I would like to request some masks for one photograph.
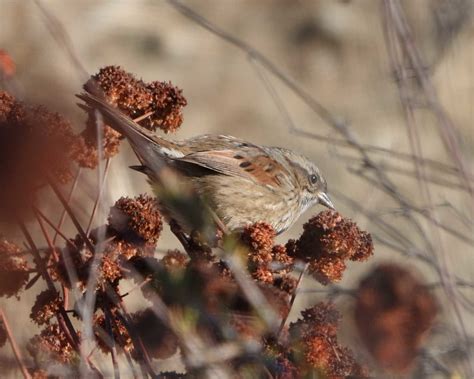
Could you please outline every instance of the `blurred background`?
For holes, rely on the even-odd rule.
[[[278,69],[320,103],[364,145],[388,150],[370,150],[370,156],[396,186],[398,193],[421,211],[413,212],[421,231],[407,222],[407,210],[395,198],[364,178],[366,168],[358,151],[335,141],[345,139],[291,90],[245,52],[205,29],[166,1],[28,1],[0,0],[0,45],[16,62],[16,76],[8,84],[18,98],[45,105],[67,116],[81,130],[85,117],[76,105],[74,94],[80,92],[84,78],[79,65],[92,75],[105,65],[118,65],[146,81],[170,81],[181,89],[188,102],[184,112],[184,123],[174,138],[179,139],[206,133],[230,134],[259,144],[281,146],[299,151],[315,161],[327,178],[329,189],[337,210],[374,235],[375,255],[368,263],[349,266],[339,288],[353,288],[370,268],[380,262],[399,262],[411,268],[428,283],[440,284],[440,272],[468,281],[474,277],[474,266],[472,198],[456,171],[433,170],[426,175],[437,179],[428,181],[430,203],[418,182],[413,161],[396,158],[390,151],[412,154],[409,135],[399,89],[400,78],[394,70],[387,45],[386,32],[387,21],[382,0],[321,0],[227,1],[197,0],[184,3],[230,35],[241,40],[269,59]],[[458,149],[466,165],[468,180],[472,185],[474,93],[474,2],[470,0],[419,0],[401,1],[417,48],[423,58],[422,70],[433,86],[441,107],[455,126]],[[472,340],[474,297],[470,286],[456,287],[450,300],[446,285],[433,289],[441,305],[440,324],[448,326],[430,340],[432,352],[454,352],[443,361],[452,372],[465,368],[467,347],[461,344]],[[453,168],[456,164],[443,146],[436,112],[415,83],[405,95],[415,110],[414,115],[423,157]],[[127,169],[136,160],[125,143],[120,148],[126,152],[112,159],[103,207],[106,212],[118,197],[149,191],[144,177]],[[27,311],[21,313],[21,301],[1,301],[19,340],[31,335],[20,326],[29,323]],[[299,307],[314,303],[327,295],[321,285],[308,279],[290,319],[297,319]],[[345,318],[342,338],[350,346],[357,346],[358,338],[351,323],[352,302],[340,295],[336,300]],[[89,172],[88,183],[76,200],[79,213],[86,221],[90,210],[82,200],[95,198],[96,172]],[[390,248],[389,237],[381,226],[382,221],[390,224],[410,241],[401,248]],[[279,237],[281,243],[298,236],[305,221],[321,209],[309,210],[293,228]],[[161,241],[160,248],[176,247],[176,240],[166,231],[167,237]],[[437,220],[436,226],[422,215],[427,209]],[[453,312],[452,299],[459,299],[460,315]],[[9,356],[8,348],[2,348],[0,354]],[[291,132],[295,126],[301,133]],[[301,131],[318,135],[305,135]]]

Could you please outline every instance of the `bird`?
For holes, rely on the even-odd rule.
[[[79,104],[82,108],[99,111],[106,123],[127,138],[141,164],[132,168],[147,175],[152,186],[159,180],[161,171],[170,169],[182,176],[205,202],[228,230],[237,232],[254,223],[264,222],[272,226],[277,235],[289,229],[305,211],[316,204],[320,204],[331,209],[335,209],[327,191],[327,183],[320,170],[312,161],[297,152],[283,148],[258,145],[233,136],[205,134],[179,141],[164,138],[141,126],[110,104],[102,97],[90,92],[84,92],[76,96],[86,104]]]

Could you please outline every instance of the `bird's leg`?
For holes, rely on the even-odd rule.
[[[191,259],[196,259],[197,257],[195,253],[191,247],[191,237],[185,233],[181,227],[174,219],[170,219],[169,224],[171,232],[173,233],[182,245],[184,249],[188,255]]]

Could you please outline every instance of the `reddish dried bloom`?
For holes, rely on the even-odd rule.
[[[89,263],[92,253],[85,248],[81,237],[77,237],[73,242],[74,246],[68,244],[64,250],[59,256],[59,262],[53,262],[49,268],[49,272],[53,280],[59,280],[64,285],[70,289],[72,285],[71,280],[74,278],[69,275],[75,275],[80,283],[84,286],[87,281],[89,274]]]
[[[165,359],[175,354],[178,347],[178,342],[177,338],[169,328],[167,328],[155,314],[152,309],[146,309],[132,315],[134,329],[144,346],[148,354],[155,359]],[[138,353],[135,351],[134,355]]]
[[[121,268],[114,255],[103,255],[100,262],[98,282],[96,282],[100,285],[107,283],[114,285],[118,284],[118,281],[123,277]],[[93,259],[91,258],[91,264]]]
[[[97,128],[100,128],[100,139],[102,143],[102,152],[104,158],[111,158],[118,153],[121,140],[123,139],[120,133],[116,131],[112,128],[96,120],[95,114],[91,112],[86,122],[86,128],[82,131],[81,136],[84,142],[81,149],[90,153],[89,159],[81,159],[80,161],[84,167],[95,168],[98,163],[98,153],[97,149],[98,145],[98,132]],[[78,160],[82,157],[79,155]]]
[[[292,295],[296,289],[297,285],[297,279],[292,276],[288,274],[283,274],[283,275],[276,277],[273,281],[273,285],[277,288],[287,293],[288,294]]]
[[[29,317],[39,325],[47,324],[53,316],[57,314],[62,304],[62,300],[59,295],[58,291],[46,290],[38,295],[35,303],[33,306]]]
[[[161,260],[160,262],[168,269],[172,269],[176,268],[180,269],[185,268],[189,261],[189,259],[187,255],[183,253],[178,250],[169,250]]]
[[[71,124],[61,116],[40,106],[28,106],[16,100],[8,93],[0,91],[0,213],[2,217],[21,216],[29,209],[34,199],[37,190],[47,183],[47,174],[50,175],[60,183],[66,183],[73,178],[72,162],[81,154],[84,160],[86,153],[81,152],[82,140],[73,133]]]
[[[348,219],[343,218],[340,214],[334,211],[329,210],[320,213],[308,221],[304,226],[304,231],[298,241],[289,241],[286,246],[288,253],[306,262],[310,263],[309,270],[317,280],[324,284],[331,282],[340,280],[345,269],[345,265],[344,261],[348,259],[355,261],[363,261],[373,254],[373,246],[370,234],[360,230],[355,223]]]
[[[251,259],[258,263],[271,262],[271,253],[276,234],[273,228],[269,225],[263,222],[259,222],[246,227],[243,231],[241,238],[245,245],[249,247],[251,251]]]
[[[281,268],[286,270],[291,269],[294,262],[294,259],[288,254],[286,246],[282,245],[275,245],[272,249],[272,253],[273,261],[284,266]]]
[[[28,349],[31,354],[36,357],[40,354],[46,354],[54,359],[64,363],[71,363],[77,356],[77,354],[65,335],[57,324],[50,324],[37,335],[31,339]]]
[[[110,103],[118,107],[121,111],[125,113],[133,119],[145,114],[144,110],[148,108],[152,100],[152,95],[145,89],[145,83],[137,79],[131,74],[122,69],[118,66],[109,66],[101,68],[97,74],[92,76],[90,81],[85,86],[91,86],[95,85],[100,87]]]
[[[127,241],[134,242],[144,242],[156,244],[162,229],[162,218],[158,209],[157,200],[147,195],[141,195],[132,199],[125,197],[120,198],[111,209],[108,221],[111,228],[118,233],[121,238]]]
[[[339,345],[337,341],[337,329],[340,316],[336,309],[329,303],[319,303],[313,307],[302,312],[303,318],[294,323],[290,324],[290,333],[293,343],[292,347],[297,356],[303,354],[305,362],[300,368],[304,371],[308,372],[315,371],[320,373],[326,377],[334,378],[357,377],[368,377],[366,370],[356,362],[350,350]]]
[[[341,280],[346,267],[344,260],[337,257],[323,256],[315,260],[311,260],[309,266],[308,271],[316,280],[325,285],[332,282],[336,282]]]
[[[290,325],[290,329],[294,331],[296,330],[299,334],[310,334],[317,330],[318,333],[329,337],[333,337],[337,336],[338,323],[341,317],[338,311],[337,311],[332,303],[325,303],[321,302],[301,312],[302,318]]]
[[[158,128],[166,132],[173,132],[178,129],[183,120],[182,109],[187,103],[186,99],[182,96],[182,91],[169,83],[163,82],[152,82],[147,84],[141,80],[136,79],[133,75],[116,66],[109,66],[101,69],[98,74],[94,75],[91,79],[84,87],[91,88],[98,86],[104,93],[107,99],[111,104],[116,106],[123,112],[133,119],[149,114],[147,117],[140,121],[141,125],[151,130]]]
[[[267,265],[263,265],[261,266],[257,266],[254,270],[253,268],[252,277],[255,279],[260,282],[267,283],[273,283],[274,279],[272,271],[271,271]]]
[[[123,351],[130,352],[133,348],[132,340],[126,328],[120,320],[114,317],[113,320],[109,320],[110,324],[108,326],[104,315],[97,315],[94,320],[94,327],[99,348],[106,354],[111,352],[111,347],[116,345],[122,349],[117,349],[118,353]],[[110,334],[109,327],[112,329],[112,337]],[[110,338],[113,337],[113,342]]]
[[[154,128],[157,126],[166,132],[174,132],[179,128],[183,121],[182,108],[187,105],[187,101],[183,96],[181,90],[169,83],[157,81],[147,84],[146,88],[151,92],[153,99],[150,110],[155,113],[144,121],[144,127]]]
[[[21,249],[16,245],[8,241],[0,235],[0,296],[5,296],[10,297],[16,295],[27,282],[29,278],[28,268],[26,260],[21,254]]]
[[[276,234],[273,228],[269,225],[263,222],[259,222],[246,227],[243,231],[241,237],[244,244],[249,247],[248,260],[249,270],[255,279],[267,283],[271,283],[273,280],[273,275],[269,265],[273,261],[272,248]]]
[[[114,239],[108,243],[105,249],[104,254],[111,256],[120,261],[120,262],[128,260],[136,256],[147,256],[152,255],[154,251],[154,247],[148,246],[149,245],[141,246],[124,240],[118,239]]]
[[[408,369],[415,360],[423,339],[433,324],[437,311],[436,301],[426,287],[407,270],[396,265],[386,264],[378,267],[374,270],[360,283],[355,311],[355,319],[362,339],[370,352],[381,366],[400,372]]]
[[[98,162],[98,155],[97,146],[93,145],[87,144],[82,136],[78,136],[75,144],[71,147],[70,154],[71,158],[81,167],[93,169],[97,166]]]

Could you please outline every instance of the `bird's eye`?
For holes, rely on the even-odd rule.
[[[318,179],[317,175],[313,174],[311,175],[310,175],[309,179],[312,184],[316,184],[318,180]]]

